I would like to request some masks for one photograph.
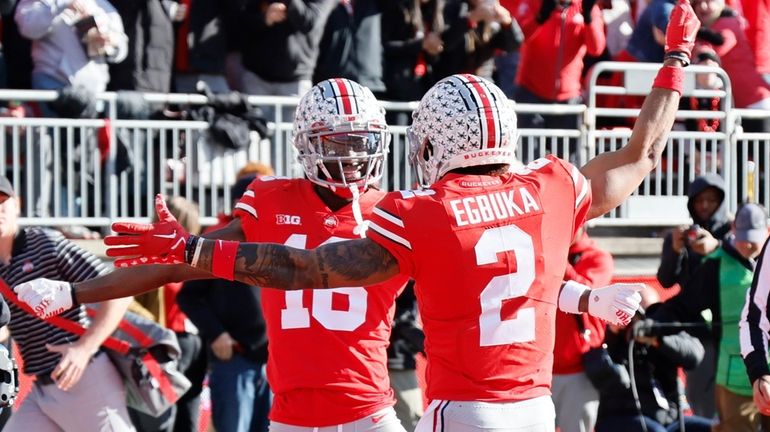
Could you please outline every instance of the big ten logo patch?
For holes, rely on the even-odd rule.
[[[291,215],[277,214],[276,217],[276,225],[301,225],[301,220],[300,216],[295,215]]]

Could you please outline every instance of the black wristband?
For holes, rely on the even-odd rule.
[[[200,237],[192,235],[190,235],[188,239],[185,247],[185,251],[184,258],[186,263],[188,264],[192,263],[195,251],[198,241],[200,241]]]
[[[688,55],[684,52],[682,51],[671,51],[664,54],[664,60],[667,59],[671,58],[676,59],[682,62],[684,68],[690,64],[690,59]]]

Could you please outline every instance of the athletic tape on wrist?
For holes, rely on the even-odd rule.
[[[577,314],[581,313],[579,309],[580,298],[582,297],[583,293],[590,289],[589,287],[574,281],[566,281],[562,288],[558,300],[558,306],[561,311],[568,313]]]
[[[197,262],[198,262],[201,250],[204,242],[202,240],[197,242],[192,258],[189,264],[194,267],[197,266]]]
[[[232,281],[234,278],[234,268],[235,260],[240,242],[234,241],[230,241],[216,240],[212,254],[212,267],[211,271],[215,276]]]
[[[190,235],[187,242],[184,253],[184,259],[186,263],[191,264],[193,260],[193,255],[196,249],[201,242],[199,236]],[[194,262],[192,265],[194,266]]]
[[[684,77],[685,75],[683,67],[667,66],[663,66],[659,71],[653,83],[653,88],[660,88],[669,89],[677,92],[681,96],[683,92]]]

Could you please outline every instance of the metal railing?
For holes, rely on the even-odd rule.
[[[250,104],[271,107],[276,117],[269,122],[270,138],[260,137],[254,132],[249,147],[233,151],[215,143],[207,137],[208,123],[201,121],[151,120],[127,120],[117,118],[118,95],[106,92],[97,98],[106,107],[103,119],[0,118],[0,156],[5,161],[0,170],[15,183],[22,199],[22,224],[107,226],[116,219],[147,220],[153,212],[151,197],[156,193],[183,196],[199,203],[203,224],[214,224],[218,213],[230,211],[234,203],[229,191],[239,168],[251,159],[272,165],[278,176],[302,176],[290,142],[292,124],[284,118],[282,108],[296,106],[297,97],[249,96]],[[731,109],[729,80],[722,70],[695,66],[688,69],[685,97],[718,97],[722,101],[717,111],[679,110],[679,119],[718,118],[723,126],[716,132],[672,131],[660,165],[648,177],[628,201],[604,217],[591,222],[600,225],[668,225],[688,222],[684,203],[688,183],[700,173],[715,172],[726,177],[728,206],[734,210],[747,194],[768,208],[770,199],[770,133],[745,133],[739,125],[744,118],[770,118],[770,112]],[[548,105],[516,104],[517,113],[578,116],[581,126],[578,130],[519,129],[518,155],[524,164],[551,152],[580,166],[597,153],[625,146],[631,134],[630,128],[600,129],[602,119],[638,116],[638,108],[622,109],[606,107],[596,103],[604,95],[634,95],[647,93],[658,65],[611,63],[600,63],[591,74],[587,105]],[[392,125],[391,151],[382,183],[387,190],[408,189],[414,184],[414,175],[408,163],[408,145],[405,126]],[[199,106],[209,102],[204,95],[142,94],[147,103]],[[56,99],[56,91],[0,91],[0,100],[47,102]],[[695,89],[694,76],[700,73],[717,73],[728,91],[708,91]],[[601,85],[599,78],[602,72],[628,72],[633,83],[616,86]],[[414,102],[383,102],[387,112],[410,112],[418,105]]]

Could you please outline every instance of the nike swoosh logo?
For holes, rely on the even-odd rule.
[[[174,233],[168,234],[157,234],[153,235],[154,237],[163,238],[172,239],[176,237],[176,231],[172,232]]]
[[[372,422],[374,423],[378,423],[387,415],[379,415],[381,416],[372,417]]]

